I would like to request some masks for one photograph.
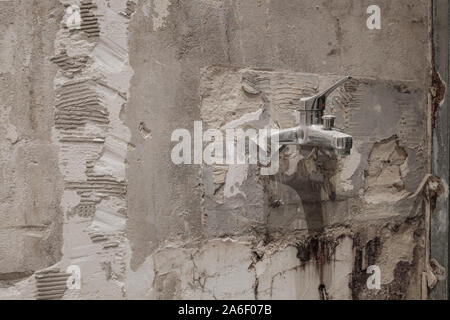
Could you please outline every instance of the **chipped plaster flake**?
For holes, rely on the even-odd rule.
[[[229,167],[225,165],[213,165],[212,168],[213,180],[214,184],[220,185],[224,183],[225,183],[228,170]]]
[[[356,172],[361,162],[362,157],[358,150],[358,146],[356,146],[351,150],[351,155],[343,160],[344,164],[340,176],[340,180],[342,184],[343,189],[347,192],[349,191],[353,191],[354,189],[353,181],[351,180]]]
[[[382,108],[380,104],[376,104],[374,107],[374,109],[377,113],[381,113],[382,112]]]
[[[395,269],[399,261],[406,261],[410,263],[412,262],[414,255],[414,248],[416,244],[414,240],[414,234],[415,230],[411,228],[411,229],[399,234],[391,234],[383,242],[382,248],[382,252],[378,263],[383,266],[383,275],[381,279],[383,284],[388,284],[395,280]],[[395,254],[396,259],[390,258],[392,254]]]
[[[202,81],[200,85],[200,89],[202,97],[201,114],[201,118],[208,126],[208,128],[212,128],[231,127],[236,127],[236,123],[244,123],[242,120],[246,118],[259,120],[258,114],[263,111],[261,108],[263,104],[260,96],[248,97],[242,88],[241,82],[242,80],[242,74],[239,72],[234,72],[221,67],[206,68],[202,72]]]
[[[124,67],[128,62],[128,53],[126,49],[113,40],[105,36],[100,39],[98,45],[94,49],[91,56],[94,61],[93,70],[102,70],[103,73],[118,73],[123,72]]]
[[[306,230],[308,229],[308,225],[306,221],[303,219],[294,219],[291,224],[292,230]],[[303,211],[304,210],[300,211],[303,212]]]
[[[155,268],[153,258],[153,256],[149,256],[145,261],[139,268],[138,270],[134,271],[128,267],[127,273],[127,280],[125,285],[128,298],[134,300],[152,300],[156,299],[153,285],[155,277]]]
[[[242,191],[240,189],[243,183],[247,180],[248,176],[248,172],[249,166],[247,165],[230,165],[226,177],[225,187],[224,190],[224,194],[226,198],[231,198],[236,196],[240,194],[245,198],[247,198],[246,194]]]
[[[407,177],[410,172],[408,164],[408,161],[405,161],[400,167],[400,173],[402,177]]]
[[[151,7],[152,3],[151,0],[144,0],[142,7],[142,11],[145,17],[149,17],[151,14]]]
[[[369,204],[378,205],[376,204],[387,203],[394,203],[406,198],[406,197],[410,195],[410,193],[406,191],[401,191],[403,192],[381,192],[375,193],[368,195],[365,196],[365,201]]]
[[[100,297],[103,299],[112,299],[123,298],[122,288],[123,284],[112,279],[108,279],[109,274],[103,269],[104,263],[111,263],[111,270],[121,270],[123,263],[119,249],[102,249],[103,243],[93,243],[87,231],[90,224],[89,219],[81,219],[76,217],[64,223],[64,235],[65,239],[63,252],[64,256],[62,262],[64,268],[70,265],[78,265],[82,271],[82,283],[81,290],[71,290],[74,295],[69,298],[82,299],[97,299]]]
[[[120,112],[122,105],[122,99],[116,93],[112,96],[116,99],[106,98],[110,119],[110,126],[108,134],[106,137],[102,155],[95,163],[94,172],[101,174],[106,174],[114,176],[117,179],[122,181],[125,180],[125,161],[128,150],[128,144],[131,138],[131,132],[123,123],[120,119]]]
[[[125,181],[125,161],[127,153],[128,143],[122,140],[112,136],[108,136],[105,141],[103,152],[101,157],[95,162],[94,173],[101,175],[110,175],[121,181]]]
[[[82,129],[81,135],[85,136],[96,137],[100,137],[105,135],[105,131],[104,128],[98,126],[90,122],[86,124]]]
[[[6,134],[6,138],[11,144],[15,144],[18,140],[19,139],[16,127],[14,125],[8,124]]]
[[[84,40],[72,40],[66,39],[65,41],[60,44],[60,46],[59,50],[54,50],[57,52],[62,50],[66,50],[67,51],[67,55],[71,57],[76,56],[83,56],[91,54],[93,49],[97,48],[96,47],[94,43],[89,43]]]
[[[30,277],[15,283],[15,286],[0,287],[0,300],[30,300],[34,299],[35,283],[34,277]]]
[[[263,112],[263,110],[262,109],[254,112],[245,114],[239,119],[232,121],[228,123],[222,127],[222,130],[231,129],[236,129],[243,126],[248,123],[251,122],[260,120]]]
[[[5,31],[3,31],[0,37],[0,73],[14,73],[14,65],[8,62],[10,57],[14,56],[14,50],[17,39],[13,26],[9,26]]]
[[[366,188],[365,199],[368,204],[393,203],[405,198],[410,194],[405,189],[404,177],[403,174],[409,172],[407,165],[408,154],[404,148],[400,147],[398,139],[395,136],[391,138],[375,144],[369,158],[369,166],[365,180]]]
[[[77,145],[70,145],[65,143],[61,146],[60,159],[60,169],[66,180],[67,181],[87,181],[86,168],[86,162],[93,160],[100,153],[101,149],[98,145],[83,146]]]
[[[126,218],[119,213],[126,210],[126,200],[115,197],[111,197],[103,200],[97,205],[95,215],[89,229],[98,232],[116,232],[125,230]]]
[[[248,177],[248,173],[249,165],[247,164],[245,165],[216,166],[214,168],[214,182],[217,183],[222,181],[221,177],[225,175],[226,171],[224,194],[226,198],[231,198],[240,194],[245,198],[247,198],[246,194],[239,189],[245,181],[246,181]],[[253,112],[245,114],[240,118],[236,120],[230,122],[225,125],[221,128],[222,130],[231,129],[236,129],[246,125],[251,122],[260,120],[263,112],[263,109]],[[219,170],[219,168],[224,168],[224,170]],[[245,161],[248,162],[248,159]]]
[[[0,288],[0,300],[19,300],[22,298],[22,294],[20,290],[18,289],[18,285],[16,284],[17,285],[7,287],[5,288]]]
[[[76,191],[72,190],[64,190],[63,196],[61,200],[61,206],[64,212],[68,213],[69,212],[80,203],[81,198]]]
[[[151,1],[153,6],[153,12],[152,16],[153,20],[153,30],[156,31],[162,28],[165,22],[165,19],[168,17],[169,13],[168,9],[170,2],[169,0],[148,0],[146,1]],[[144,9],[144,14],[147,12],[148,15],[148,8]]]
[[[295,152],[295,150],[290,154],[288,160],[288,168],[286,172],[285,173],[287,176],[291,176],[296,173],[298,169],[298,165],[300,162],[301,161],[305,159],[302,155]],[[291,148],[291,146],[288,147]]]

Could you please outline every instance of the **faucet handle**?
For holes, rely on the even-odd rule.
[[[346,82],[353,79],[351,76],[347,76],[342,79],[338,81],[327,89],[318,95],[327,98],[331,93],[341,86]]]
[[[318,111],[323,112],[326,107],[326,101],[329,95],[331,95],[335,90],[341,86],[346,82],[353,79],[351,76],[347,76],[334,84],[327,89],[314,96],[304,98],[300,99],[300,107],[299,111]]]
[[[352,79],[352,77],[348,76],[340,80],[330,87],[324,91],[314,96],[302,98],[300,100],[300,104],[297,110],[300,113],[298,121],[299,121],[301,125],[307,126],[312,125],[319,125],[323,123],[322,119],[324,112],[326,108],[327,101],[327,97],[334,91],[341,86],[346,82]]]
[[[323,129],[329,131],[330,131],[334,128],[335,122],[336,117],[332,115],[327,115],[322,117],[323,121]]]

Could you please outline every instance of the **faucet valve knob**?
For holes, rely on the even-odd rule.
[[[323,120],[323,129],[329,131],[333,129],[335,124],[335,121],[336,117],[332,115],[327,115],[322,118]]]

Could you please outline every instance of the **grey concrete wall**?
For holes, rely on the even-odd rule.
[[[57,70],[47,59],[53,52],[55,38],[62,11],[55,1],[1,1],[0,6],[0,80],[1,84],[0,97],[0,248],[0,280],[14,280],[32,275],[35,271],[58,262],[61,258],[62,234],[62,211],[60,207],[63,182],[57,165],[58,159],[58,148],[52,143],[51,132],[53,121],[53,79]]]
[[[38,288],[36,298],[189,299],[421,299],[426,260],[426,227],[422,197],[413,197],[427,173],[430,162],[427,132],[428,93],[431,81],[431,63],[429,25],[431,10],[429,1],[377,1],[382,10],[382,30],[369,30],[366,25],[368,1],[295,0],[194,0],[88,1],[66,0],[58,2],[21,2],[22,8],[11,1],[0,2],[5,10],[19,10],[30,25],[21,25],[22,17],[0,20],[5,31],[2,40],[2,78],[15,79],[19,73],[37,86],[31,91],[18,90],[2,113],[0,130],[10,132],[9,126],[24,126],[13,142],[5,140],[1,145],[1,160],[12,168],[2,171],[2,191],[2,217],[11,215],[11,222],[34,210],[49,221],[41,230],[29,229],[36,223],[24,218],[22,235],[42,233],[42,252],[28,239],[23,240],[30,266],[22,272],[9,246],[0,247],[5,253],[0,260],[0,298],[30,298]],[[184,128],[193,132],[194,121],[202,121],[205,129],[288,127],[294,125],[292,107],[302,97],[318,92],[346,74],[355,78],[331,97],[329,111],[337,116],[337,126],[355,138],[351,157],[340,158],[324,151],[290,148],[281,154],[281,171],[273,177],[260,176],[258,166],[176,165],[171,161],[171,132]],[[80,290],[48,289],[47,282],[58,284],[72,265],[80,267],[82,284]],[[79,4],[83,21],[79,30],[65,28],[64,6]],[[368,267],[374,265],[381,267],[381,290],[369,290],[366,285]],[[7,64],[22,54],[21,41],[28,46],[29,29],[39,42],[22,63]],[[25,100],[31,109],[39,108],[40,127],[21,119],[27,111]],[[15,231],[0,219],[1,236],[15,241]],[[30,140],[16,161],[11,150],[18,150],[22,136]],[[249,95],[245,86],[250,78],[256,90]],[[35,69],[23,72],[22,65],[29,60]],[[9,87],[0,93],[9,96],[17,90]],[[34,159],[45,152],[45,165]],[[33,179],[31,168],[40,163]],[[17,213],[4,206],[18,206]],[[33,199],[22,190],[30,190]]]

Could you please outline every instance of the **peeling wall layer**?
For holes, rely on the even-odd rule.
[[[336,125],[355,139],[351,157],[341,158],[322,152],[314,153],[311,149],[294,147],[281,153],[280,173],[269,178],[259,176],[258,166],[244,165],[204,167],[203,176],[206,231],[213,236],[248,234],[249,229],[255,228],[261,232],[294,232],[298,230],[319,230],[337,224],[347,224],[362,225],[373,219],[388,219],[398,215],[407,217],[414,206],[414,199],[407,199],[416,190],[426,173],[427,160],[423,148],[425,142],[426,122],[423,108],[425,93],[414,83],[360,79],[355,79],[330,98],[334,103],[332,113],[337,116]],[[225,136],[225,130],[231,128],[263,128],[270,127],[287,128],[295,126],[296,116],[292,106],[301,98],[324,90],[331,83],[337,81],[338,77],[309,75],[289,72],[272,72],[220,67],[212,67],[204,71],[201,83],[201,113],[204,129],[221,129]],[[249,76],[260,94],[249,95],[242,89]]]
[[[202,191],[195,187],[201,183],[199,168],[188,166],[176,166],[171,163],[168,146],[164,143],[176,128],[185,128],[192,131],[193,121],[201,119],[200,109],[201,97],[199,90],[202,68],[217,65],[240,65],[261,69],[286,70],[307,72],[363,75],[380,79],[386,78],[415,81],[419,87],[427,81],[427,36],[428,2],[421,1],[403,5],[386,1],[380,4],[386,7],[386,22],[395,21],[390,32],[371,33],[365,26],[365,3],[349,1],[332,2],[290,1],[283,2],[205,1],[192,2],[144,1],[132,20],[131,49],[131,64],[140,67],[133,80],[131,103],[134,107],[127,114],[127,122],[132,131],[132,143],[138,147],[130,154],[129,217],[128,225],[134,250],[133,261],[142,263],[152,247],[168,239],[182,237],[189,238],[201,235],[198,204],[202,201]],[[153,132],[152,139],[144,140],[138,130],[138,125],[143,121]],[[419,96],[417,102],[424,109],[425,96]],[[311,43],[312,30],[321,43]],[[333,48],[338,49],[339,55],[325,55]],[[309,22],[324,21],[319,25]],[[415,116],[411,111],[406,118]],[[400,61],[409,61],[406,66]]]
[[[128,213],[127,228],[132,250],[131,269],[128,286],[130,297],[160,298],[186,298],[393,299],[420,299],[425,250],[425,228],[421,199],[409,198],[416,190],[427,172],[426,116],[430,66],[428,25],[430,8],[428,1],[382,2],[383,27],[381,31],[368,30],[366,26],[366,9],[372,3],[360,1],[171,1],[140,1],[130,25],[130,63],[135,69],[126,124],[131,128],[133,149],[128,155]],[[193,121],[202,120],[205,128],[225,129],[230,127],[255,128],[276,125],[284,129],[292,125],[292,105],[300,98],[319,91],[340,77],[348,74],[356,78],[333,97],[332,112],[338,116],[336,125],[355,137],[355,147],[349,159],[341,160],[330,155],[289,149],[283,156],[281,175],[269,178],[259,176],[257,167],[197,166],[175,166],[170,159],[169,138],[174,129],[185,128],[193,132]],[[369,291],[366,286],[368,266],[377,264],[382,270],[382,291]],[[210,252],[221,265],[199,263],[197,250]],[[227,243],[225,247],[210,248],[217,241]],[[221,280],[230,268],[237,273]],[[143,123],[151,133],[151,137],[142,133]],[[228,287],[236,278],[240,279],[239,285]]]

